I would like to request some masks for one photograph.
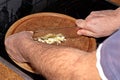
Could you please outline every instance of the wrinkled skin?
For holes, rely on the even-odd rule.
[[[119,29],[120,25],[120,12],[119,8],[115,10],[110,10],[96,11],[91,12],[89,16],[88,17],[87,16],[85,20],[81,19],[78,19],[76,22],[77,26],[80,28],[77,33],[80,35],[90,36],[98,38],[101,37],[109,36],[110,35],[118,29]]]
[[[26,46],[26,47],[31,43],[29,42],[33,42],[32,37],[31,37],[33,33],[34,32],[28,31],[25,32],[25,31],[21,32],[20,34],[18,33],[15,34],[10,36],[5,40],[6,50],[9,54],[11,58],[15,59],[17,62],[27,62],[27,60],[25,60],[24,56],[26,55],[21,53],[25,53],[21,51],[24,51],[24,47],[21,46]],[[26,44],[28,45],[23,45]]]
[[[6,49],[8,53],[11,57],[11,58],[20,63],[26,62],[30,63],[33,68],[34,68],[36,73],[44,75],[47,79],[48,80],[84,80],[89,80],[87,79],[94,80],[100,80],[100,79],[96,66],[96,61],[95,52],[87,53],[89,52],[82,51],[78,49],[68,47],[48,45],[46,44],[33,41],[32,37],[33,35],[33,33],[28,31],[22,31],[24,32],[17,33],[10,36],[5,40]]]

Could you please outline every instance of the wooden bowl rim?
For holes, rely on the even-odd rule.
[[[5,35],[5,39],[14,32],[11,32],[17,27],[15,26],[19,26],[19,25],[27,20],[32,19],[30,18],[35,18],[39,16],[50,16],[63,17],[69,19],[73,21],[77,20],[76,19],[70,16],[63,14],[59,13],[47,12],[41,12],[43,13],[39,13],[31,14],[22,18],[18,20],[10,26],[10,27],[7,31]],[[35,73],[31,66],[30,66],[26,63],[19,63],[15,61],[15,60],[10,57],[13,61],[14,62],[19,66],[27,71],[34,73]]]

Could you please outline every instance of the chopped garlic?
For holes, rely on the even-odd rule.
[[[64,41],[66,41],[65,36],[64,36],[61,34],[50,34],[52,33],[45,35],[46,36],[39,37],[38,36],[37,41],[49,44],[57,43],[57,45]]]

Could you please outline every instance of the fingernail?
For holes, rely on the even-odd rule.
[[[33,34],[35,32],[32,31],[28,31]]]
[[[78,35],[82,35],[81,31],[79,29],[77,32]]]

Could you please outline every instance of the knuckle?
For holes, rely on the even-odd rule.
[[[89,14],[92,15],[96,14],[96,11],[93,11]]]

